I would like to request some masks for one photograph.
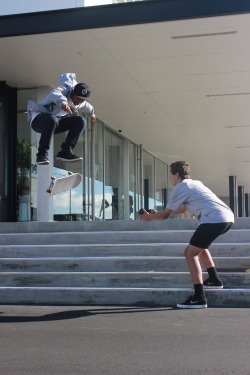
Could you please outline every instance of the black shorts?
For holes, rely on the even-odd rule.
[[[226,222],[222,223],[215,223],[203,224],[199,225],[199,226],[194,233],[189,243],[192,245],[203,249],[207,249],[216,238],[221,235],[225,233],[231,228],[232,224],[231,222]]]

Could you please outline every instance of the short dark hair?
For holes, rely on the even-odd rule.
[[[185,161],[176,161],[170,165],[170,168],[171,174],[176,175],[174,174],[178,173],[181,179],[189,179],[190,177],[190,165]]]

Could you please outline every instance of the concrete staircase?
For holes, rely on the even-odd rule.
[[[194,230],[198,224],[196,220],[188,219],[172,219],[164,221],[143,222],[139,221],[89,222],[60,222],[40,223],[36,222],[18,223],[1,223],[0,235],[0,304],[50,304],[73,305],[116,305],[167,306],[182,302],[193,290],[192,285],[183,252]],[[219,238],[210,249],[224,284],[224,290],[207,290],[206,294],[209,306],[250,306],[250,273],[245,271],[250,268],[250,218],[238,218],[232,230]],[[204,277],[207,276],[204,269]]]

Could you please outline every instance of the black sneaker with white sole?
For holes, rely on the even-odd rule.
[[[206,289],[223,289],[223,283],[219,280],[215,281],[211,281],[209,278],[203,282],[203,288]]]
[[[74,162],[81,161],[82,159],[82,157],[79,157],[71,153],[66,153],[62,151],[57,154],[56,160],[59,160],[67,162]]]
[[[192,309],[198,309],[207,308],[207,301],[204,297],[204,299],[196,299],[195,296],[189,296],[186,301],[180,304],[177,304],[177,308]]]
[[[36,165],[48,165],[49,163],[49,161],[46,155],[43,155],[37,154],[36,163]]]

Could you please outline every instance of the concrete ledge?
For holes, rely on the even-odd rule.
[[[59,222],[27,222],[5,223],[1,223],[0,229],[0,233],[28,233],[51,232],[74,232],[78,231],[82,232],[97,231],[129,231],[144,230],[142,231],[153,230],[176,229],[180,228],[193,229],[199,225],[198,221],[193,219],[170,219],[165,221],[159,221],[145,222],[141,220],[128,220],[106,221],[95,221]]]
[[[0,258],[25,258],[48,257],[76,257],[103,256],[107,257],[112,256],[174,256],[183,256],[184,250],[188,243],[137,243],[123,244],[119,243],[117,244],[54,244],[38,245],[34,244],[30,245],[0,245]],[[233,257],[237,256],[241,257],[250,255],[250,243],[215,243],[211,245],[210,250],[213,256],[220,256]]]
[[[193,290],[188,288],[179,289],[149,288],[59,288],[6,288],[0,287],[0,298],[1,304],[36,304],[59,305],[108,305],[139,306],[173,306],[185,300],[187,296],[193,293]],[[250,289],[227,289],[229,290],[211,291],[207,291],[206,295],[208,300],[208,306],[226,306],[234,307],[232,306],[250,307]]]
[[[134,257],[79,257],[33,258],[4,258],[0,260],[0,268],[1,272],[15,271],[28,272],[34,271],[43,272],[71,272],[105,272],[117,271],[121,272],[132,271],[159,272],[174,271],[178,272],[182,271],[184,272],[188,270],[186,261],[184,257],[160,257],[150,256],[146,257],[142,256],[138,256]],[[218,270],[222,272],[243,272],[250,267],[250,257],[213,257]]]
[[[152,230],[146,231],[106,231],[105,235],[101,232],[65,232],[43,233],[33,233],[1,234],[0,239],[0,245],[21,245],[28,244],[26,245],[34,244],[38,245],[49,244],[51,245],[56,244],[97,244],[95,243],[104,244],[124,243],[122,244],[134,243],[188,243],[193,233],[191,230],[161,230],[156,231]],[[232,230],[216,239],[215,243],[221,243],[228,242],[235,243],[250,242],[250,230],[244,229],[237,230]]]
[[[124,288],[128,287],[153,288],[184,288],[188,287],[192,288],[191,278],[189,272],[28,272],[6,272],[0,274],[0,285],[8,287],[73,287],[119,287]],[[220,276],[223,282],[225,288],[244,288],[248,289],[250,284],[250,273],[220,273]],[[207,278],[207,273],[204,271],[203,279]]]
[[[90,222],[86,221],[70,222],[25,222],[5,223],[1,223],[0,229],[0,233],[28,233],[51,232],[58,232],[62,231],[64,232],[107,231],[122,231],[120,230],[128,231],[133,230],[131,231],[166,230],[182,229],[193,230],[200,224],[196,219],[169,219],[167,220],[146,222],[139,220],[102,221]],[[232,229],[250,229],[250,218],[236,218]]]

